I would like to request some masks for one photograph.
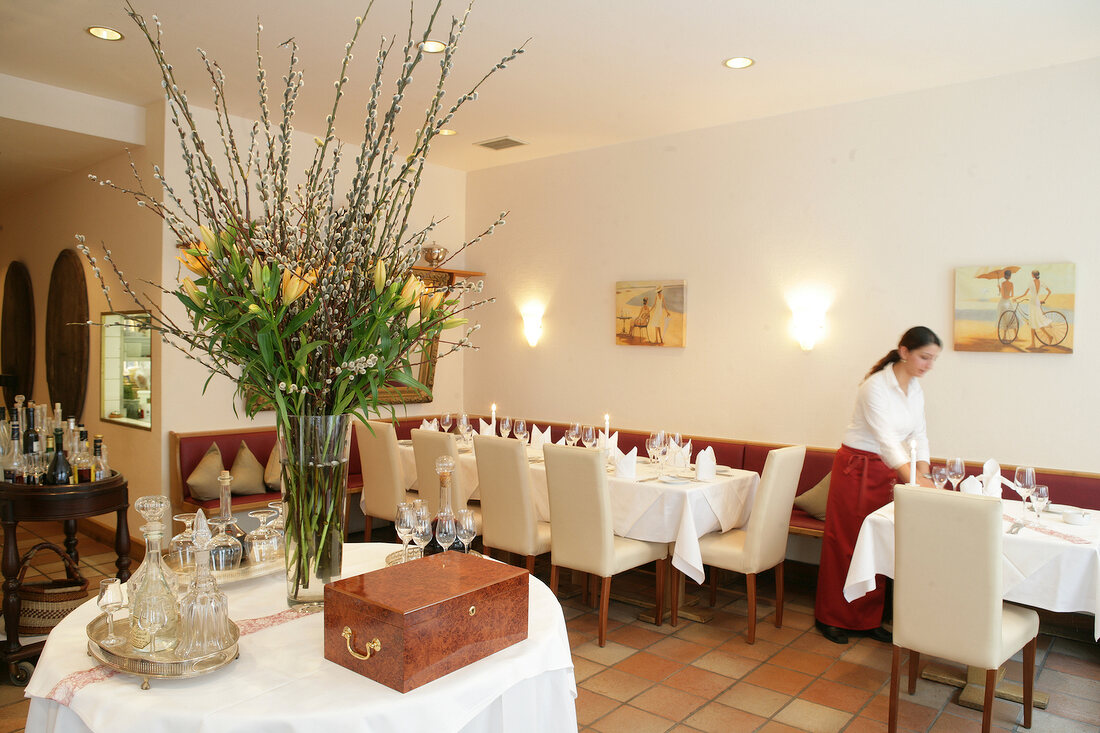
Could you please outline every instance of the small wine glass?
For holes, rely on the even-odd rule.
[[[581,431],[581,423],[571,422],[567,428],[564,435],[567,445],[571,446],[575,446],[580,439]]]
[[[947,461],[946,467],[948,480],[952,483],[952,490],[959,491],[958,485],[965,476],[965,465],[962,458],[952,458]]]
[[[932,469],[931,474],[934,485],[938,489],[943,489],[948,480],[947,470],[945,466],[937,466]]]
[[[429,510],[425,501],[421,499],[415,499],[412,504],[414,519],[418,518],[422,516],[430,518]]]
[[[226,532],[227,526],[234,521],[231,516],[227,517],[218,516],[208,519],[208,523],[218,530],[210,542],[210,552],[212,568],[217,571],[234,570],[238,569],[241,563],[243,555],[243,547],[241,542]]]
[[[268,502],[268,507],[276,511],[278,513],[270,526],[277,531],[281,534],[285,534],[285,511],[284,502],[280,501]]]
[[[1036,524],[1041,523],[1041,514],[1049,504],[1049,498],[1048,487],[1044,485],[1034,485],[1031,491],[1030,496],[1032,507],[1036,514]]]
[[[193,570],[195,563],[194,533],[192,527],[196,516],[194,512],[177,514],[173,516],[174,521],[185,523],[184,530],[172,538],[169,543],[166,560],[176,569],[185,570]]]
[[[402,562],[408,562],[408,545],[413,536],[415,520],[415,514],[412,506],[404,501],[398,504],[395,522],[395,527],[397,534],[403,545],[403,549]]]
[[[508,416],[503,416],[499,422],[499,433],[501,437],[508,438],[512,428],[512,419]]]
[[[449,432],[453,424],[453,418],[451,413],[445,413],[440,416],[440,426],[443,432]]]
[[[513,431],[514,437],[522,443],[526,444],[528,436],[528,432],[525,420],[521,418],[516,418],[513,423]]]
[[[1022,497],[1025,511],[1028,499],[1032,494],[1035,484],[1035,473],[1033,467],[1022,466],[1015,469],[1014,484],[1017,491]]]
[[[245,541],[249,548],[249,562],[259,564],[273,560],[279,556],[281,547],[281,539],[279,533],[271,526],[277,511],[270,509],[260,509],[247,512],[249,516],[258,520],[259,526],[248,533]]]
[[[413,536],[413,540],[420,549],[422,555],[425,547],[430,543],[433,536],[433,530],[430,518],[425,514],[417,516],[414,523]]]
[[[589,424],[582,427],[581,434],[581,441],[585,447],[590,448],[594,447],[597,442],[597,434],[595,428]]]
[[[119,646],[127,640],[123,637],[116,635],[114,629],[114,613],[122,608],[125,603],[124,588],[119,578],[107,578],[100,581],[100,588],[97,603],[98,607],[105,613],[108,625],[108,636],[101,641],[103,645],[109,647]]]
[[[455,516],[448,512],[440,514],[436,522],[435,537],[440,546],[445,551],[450,550],[456,540],[457,532]]]
[[[468,509],[461,509],[457,515],[457,537],[464,547],[463,551],[468,553],[471,545],[476,535],[476,525],[474,513]]]
[[[463,412],[458,416],[457,427],[460,432],[464,432],[467,426],[471,424],[467,413]]]

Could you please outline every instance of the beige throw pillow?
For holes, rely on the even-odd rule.
[[[795,498],[794,505],[820,521],[825,521],[829,487],[832,473],[828,473],[818,484]]]
[[[223,468],[222,458],[217,444],[212,442],[210,446],[198,464],[185,481],[191,497],[198,501],[206,501],[219,498],[219,487],[218,478]]]
[[[242,440],[230,471],[233,480],[231,486],[232,493],[236,495],[251,495],[268,493],[264,481],[265,469],[248,447],[246,443]]]
[[[269,492],[281,492],[281,472],[280,451],[277,442],[272,448],[264,472],[264,482]]]

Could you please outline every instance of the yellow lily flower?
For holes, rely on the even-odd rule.
[[[286,270],[283,271],[281,286],[282,297],[285,304],[289,304],[293,302],[306,292],[310,286],[316,283],[317,279],[317,272],[315,269],[303,274],[301,267],[294,271]]]
[[[444,322],[442,326],[442,330],[446,330],[460,326],[468,323],[468,318],[451,318]]]
[[[376,294],[381,294],[386,282],[386,268],[385,261],[381,258],[379,258],[376,263],[374,275],[374,286]]]
[[[204,242],[200,241],[192,244],[189,249],[197,251],[201,254],[195,255],[184,249],[176,259],[199,277],[206,277],[210,275],[211,271],[208,254],[209,250]]]
[[[401,309],[405,308],[417,301],[424,289],[424,285],[420,279],[414,275],[411,275],[403,287],[396,305]]]
[[[185,278],[181,283],[181,287],[184,293],[196,304],[201,306],[203,302],[203,295],[194,282],[189,278]]]
[[[212,230],[202,225],[199,226],[201,240],[205,245],[205,249],[214,250],[216,247],[217,240],[215,235]]]

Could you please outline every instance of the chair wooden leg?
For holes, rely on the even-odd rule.
[[[526,568],[529,573],[533,575],[535,571],[535,555],[526,555]]]
[[[783,573],[784,563],[781,561],[775,568],[776,597],[775,628],[782,628],[782,624],[784,601],[784,580]]]
[[[757,608],[756,585],[756,573],[748,573],[746,577],[748,609],[748,620],[747,643],[754,644],[755,638]]]
[[[899,681],[901,648],[893,644],[891,670],[889,701],[888,724],[888,733],[896,733],[898,724],[899,693],[900,679]]]
[[[600,593],[599,610],[598,643],[600,647],[604,647],[606,643],[607,624],[610,594],[611,577],[604,577],[602,581]]]
[[[989,733],[991,729],[992,711],[995,695],[995,690],[997,679],[997,669],[988,669],[986,673],[982,722],[982,733]]]
[[[670,562],[669,569],[671,592],[670,622],[673,627],[676,627],[678,623],[678,611],[680,603],[680,595],[679,591],[680,581],[680,573]]]
[[[710,583],[710,596],[709,603],[710,607],[716,606],[718,585],[718,578],[719,568],[711,566]]]
[[[557,594],[559,579],[559,566],[551,563],[550,582],[550,588],[555,597]]]
[[[372,542],[372,526],[373,520],[371,516],[365,514],[364,519],[365,519],[364,532],[364,542]],[[346,538],[347,522],[345,522],[345,540]]]
[[[1032,721],[1033,699],[1034,673],[1037,640],[1037,636],[1026,644],[1023,651],[1023,660],[1024,720],[1024,728],[1031,728]]]
[[[908,673],[908,694],[911,695],[915,694],[916,684],[919,665],[920,653],[916,651],[910,650],[909,654]]]
[[[591,606],[591,594],[590,596],[591,588],[590,582],[591,578],[589,573],[582,573],[580,585],[582,589],[581,596],[582,603],[587,606]]]
[[[655,624],[660,627],[663,623],[664,597],[665,579],[669,562],[667,557],[656,562],[655,599]]]

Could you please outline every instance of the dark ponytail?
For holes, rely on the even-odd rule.
[[[942,346],[941,340],[931,329],[921,326],[911,328],[904,333],[898,343],[898,347],[904,347],[910,351],[930,345]],[[865,377],[865,379],[878,372],[888,366],[901,360],[899,349],[895,348],[889,352],[872,367]]]

